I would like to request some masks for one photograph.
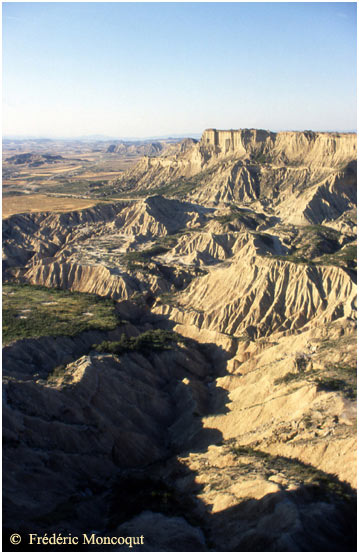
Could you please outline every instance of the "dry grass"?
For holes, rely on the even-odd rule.
[[[81,179],[96,180],[96,179],[105,178],[114,178],[120,176],[118,175],[122,175],[122,171],[116,171],[104,172],[100,171],[98,172],[91,172],[78,174],[76,177],[77,178],[81,177]]]
[[[22,179],[3,179],[2,184],[3,182],[3,186],[15,185],[13,184],[15,183],[19,186],[25,186],[28,184],[26,180]]]
[[[44,166],[44,171],[45,169],[46,173],[42,173],[38,171],[37,173],[33,173],[30,175],[35,176],[48,175],[57,174],[69,171],[79,170],[84,166],[80,165],[76,165],[76,166],[72,165],[72,166],[63,167],[59,168],[54,168],[46,166]]]
[[[6,196],[2,199],[2,216],[5,218],[18,213],[25,213],[49,211],[54,212],[65,212],[80,209],[88,208],[93,206],[98,202],[95,200],[47,196],[42,194],[33,194],[29,195]]]

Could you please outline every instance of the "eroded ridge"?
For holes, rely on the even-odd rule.
[[[352,134],[324,133],[274,133],[258,130],[206,131],[200,141],[189,140],[156,150],[156,157],[146,157],[110,184],[114,198],[87,208],[61,213],[16,214],[4,219],[4,430],[4,484],[6,533],[11,534],[15,520],[23,531],[85,533],[94,530],[100,536],[143,535],[146,541],[135,551],[239,551],[354,550],[356,467],[356,137]],[[130,550],[125,545],[112,551]]]

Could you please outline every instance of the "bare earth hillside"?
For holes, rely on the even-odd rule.
[[[356,447],[356,134],[246,130],[222,131],[208,129],[199,142],[190,139],[165,147],[152,142],[148,155],[102,188],[104,203],[88,194],[89,206],[82,209],[11,214],[3,219],[4,279],[3,306],[7,339],[4,345],[4,455],[5,541],[12,532],[95,534],[99,536],[144,536],[144,543],[131,551],[355,551]],[[39,322],[29,298],[32,290],[41,292],[41,310],[48,308],[48,317]],[[91,294],[84,309],[78,298],[61,300],[53,290]],[[95,309],[112,310],[108,326],[91,323]],[[129,551],[129,546],[92,546],[92,550]],[[106,153],[116,155],[123,147],[113,144]],[[68,320],[68,334],[55,332]],[[103,306],[92,299],[114,301]],[[76,309],[78,329],[71,314]]]

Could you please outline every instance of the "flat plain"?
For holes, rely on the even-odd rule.
[[[3,217],[24,211],[36,211],[45,209],[58,211],[58,203],[54,200],[53,196],[59,193],[60,197],[64,196],[82,199],[99,195],[101,187],[108,185],[138,161],[140,155],[122,153],[118,154],[106,152],[113,142],[88,143],[77,141],[28,140],[23,141],[11,140],[5,140],[3,146]],[[72,204],[65,200],[64,209],[78,209],[92,204],[84,202],[78,202],[74,200]],[[45,200],[46,194],[52,195],[50,199]],[[21,199],[20,195],[27,195]]]

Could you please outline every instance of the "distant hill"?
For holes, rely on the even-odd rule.
[[[163,152],[169,145],[164,142],[120,142],[109,145],[107,149],[107,153],[111,153],[125,155],[145,155],[149,156],[157,155]]]
[[[13,164],[18,165],[26,164],[32,167],[39,166],[45,164],[57,163],[65,159],[60,155],[41,154],[28,153],[24,153],[22,154],[18,154],[5,159],[6,161]]]

